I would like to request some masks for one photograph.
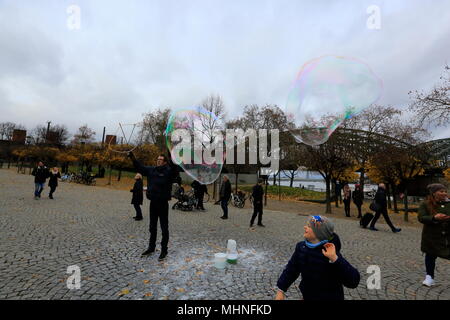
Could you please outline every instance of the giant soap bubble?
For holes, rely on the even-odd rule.
[[[372,104],[380,99],[382,88],[382,82],[365,63],[353,58],[328,55],[312,60],[303,66],[291,88],[285,110],[288,118],[294,122],[296,126],[291,132],[297,141],[313,146],[325,143],[337,127],[346,119],[353,117]]]
[[[215,115],[202,107],[196,106],[176,109],[170,114],[166,130],[166,140],[167,146],[170,151],[173,162],[181,166],[188,175],[202,184],[209,184],[214,182],[220,175],[223,165],[225,155],[223,147],[223,138],[221,134],[221,122]],[[182,146],[189,138],[189,144]],[[180,134],[185,136],[182,141]]]

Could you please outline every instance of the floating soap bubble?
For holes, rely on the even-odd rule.
[[[166,142],[171,154],[172,161],[181,166],[188,175],[202,184],[212,184],[219,176],[223,167],[224,157],[223,137],[222,137],[220,121],[214,114],[201,107],[187,107],[174,110],[169,117],[168,124],[166,130]]]
[[[291,88],[285,110],[288,118],[294,122],[296,126],[291,132],[297,141],[310,145],[319,145],[327,141],[330,136],[343,121],[356,115],[380,99],[382,90],[382,82],[365,63],[353,58],[333,56],[324,56],[310,61],[303,66]]]

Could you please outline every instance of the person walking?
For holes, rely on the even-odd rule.
[[[134,207],[136,212],[136,216],[132,218],[135,219],[133,220],[139,221],[143,220],[143,217],[141,207],[140,207],[143,203],[143,181],[141,173],[137,173],[134,179],[135,179],[135,182],[133,187],[134,188],[129,191],[133,193],[131,203]]]
[[[157,158],[157,162],[156,166],[144,166],[137,160],[132,152],[129,152],[128,155],[131,159],[136,170],[141,174],[147,177],[148,182],[146,195],[150,202],[150,225],[149,227],[150,237],[148,249],[142,253],[142,256],[150,255],[154,253],[156,248],[157,230],[157,224],[159,218],[162,233],[161,248],[161,253],[158,259],[160,261],[165,260],[168,253],[169,232],[168,209],[168,202],[171,198],[171,192],[172,184],[176,179],[178,171],[175,165],[168,163],[168,158],[164,155],[159,155]]]
[[[221,184],[219,192],[221,207],[223,211],[223,216],[221,216],[221,219],[228,219],[228,202],[231,196],[231,184],[229,180],[228,176],[224,175],[223,178],[222,184]]]
[[[32,175],[36,178],[34,179],[35,185],[35,190],[34,194],[36,200],[39,199],[44,188],[45,182],[49,175],[49,171],[42,161],[39,161],[37,167],[35,167],[32,171]]]
[[[421,244],[421,251],[425,253],[425,262],[426,276],[423,285],[430,287],[435,284],[434,277],[435,266],[437,257],[450,260],[450,200],[448,199],[447,188],[441,184],[431,184],[427,187],[429,193],[425,201],[420,204],[418,211],[418,219],[423,225]]]
[[[357,288],[360,281],[360,272],[350,264],[340,253],[341,247],[341,243],[339,237],[334,231],[334,226],[332,222],[325,217],[319,216],[311,216],[304,228],[304,240],[298,243],[292,256],[284,269],[277,282],[278,289],[275,300],[284,300],[286,291],[296,280],[301,274],[301,281],[299,287],[304,300],[344,300],[344,292],[343,287],[352,288]]]
[[[351,192],[350,188],[348,184],[345,184],[343,188],[344,197],[343,195],[343,197],[344,209],[346,217],[350,217],[350,208],[351,196]]]
[[[355,184],[355,189],[352,194],[353,203],[354,203],[358,210],[358,214],[357,218],[362,218],[362,207],[364,196],[364,194],[362,190],[361,191],[361,187],[359,184]]]
[[[264,191],[262,186],[263,182],[263,179],[259,178],[258,183],[254,186],[252,190],[252,194],[254,210],[250,223],[250,228],[253,227],[254,222],[257,216],[258,216],[258,221],[257,225],[262,227],[266,227],[262,224],[263,206],[263,199]]]
[[[55,167],[50,171],[49,176],[49,183],[48,185],[50,188],[49,198],[54,200],[53,196],[53,192],[54,193],[58,185],[58,178],[61,178],[61,175],[57,167]]]
[[[207,195],[208,193],[206,185],[200,183],[199,181],[195,180],[194,180],[191,185],[194,191],[194,196],[196,200],[196,209],[202,210],[206,210],[205,209],[203,205],[204,197],[205,192]]]
[[[375,196],[374,203],[375,203],[377,207],[375,215],[371,222],[370,227],[369,229],[373,231],[378,231],[379,230],[375,228],[375,225],[381,214],[384,218],[389,227],[391,228],[392,232],[396,233],[401,231],[401,229],[394,226],[391,221],[388,214],[387,209],[386,188],[385,184],[381,183],[380,183],[377,191]]]

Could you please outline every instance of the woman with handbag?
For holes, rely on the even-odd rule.
[[[426,278],[423,282],[424,285],[430,287],[435,284],[434,279],[435,264],[437,257],[450,260],[450,200],[448,199],[447,190],[444,185],[435,183],[428,186],[429,194],[424,202],[420,206],[418,210],[418,219],[423,225],[421,247],[421,251],[425,253]]]
[[[387,210],[386,187],[382,182],[379,186],[373,203],[372,203],[370,208],[376,212],[374,217],[371,222],[369,229],[373,231],[379,231],[375,228],[375,224],[382,214],[384,218],[389,227],[391,228],[392,232],[396,233],[401,231],[401,229],[394,226],[391,221],[388,214]]]

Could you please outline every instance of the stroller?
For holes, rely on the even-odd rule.
[[[193,192],[184,193],[184,191],[183,187],[179,187],[177,191],[173,193],[173,197],[178,201],[173,204],[172,209],[175,210],[188,211],[192,211],[196,204],[196,199],[194,196]]]

